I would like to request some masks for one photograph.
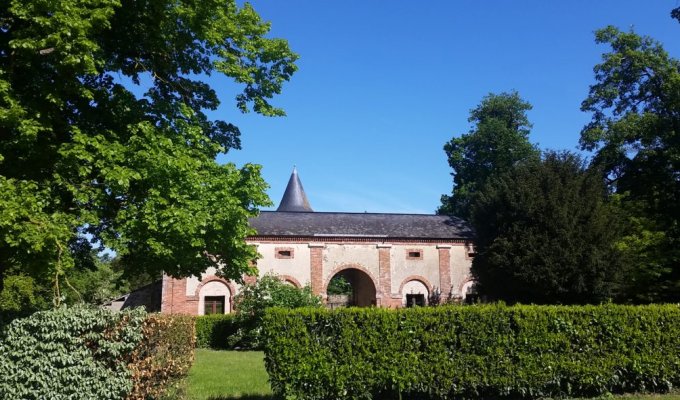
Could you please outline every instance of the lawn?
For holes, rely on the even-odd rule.
[[[262,352],[251,352],[221,351],[202,349],[196,349],[196,360],[189,374],[186,385],[186,399],[195,400],[274,400],[268,381],[268,377],[264,365]],[[680,400],[680,393],[663,395],[638,395],[608,396],[601,399],[622,400]]]
[[[196,360],[190,371],[186,387],[186,398],[193,400],[229,400],[233,399],[252,400],[269,400],[273,398],[263,360],[263,352],[251,352],[221,351],[202,349],[196,349]]]

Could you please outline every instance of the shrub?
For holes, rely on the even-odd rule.
[[[213,314],[196,317],[195,321],[196,337],[196,343],[197,347],[218,349],[229,349],[229,338],[236,333],[237,329],[234,314]]]
[[[14,320],[7,328],[0,343],[0,398],[41,399],[150,399],[157,398],[174,378],[186,373],[193,357],[193,321],[186,317],[163,317],[147,314],[141,309],[128,310],[118,313],[96,308],[78,306],[35,313],[27,318]]]
[[[321,298],[313,294],[309,286],[299,289],[284,282],[275,275],[265,275],[257,280],[255,284],[245,285],[235,299],[236,315],[234,321],[237,328],[236,332],[228,340],[230,348],[247,349],[261,349],[261,325],[265,310],[271,307],[279,307],[291,309],[305,307],[321,307]]]
[[[421,399],[480,398],[590,397],[604,394],[643,391],[665,392],[680,383],[680,307],[676,305],[639,306],[523,306],[486,305],[465,307],[449,306],[393,310],[380,309],[296,310],[270,309],[264,318],[263,327],[266,365],[273,391],[284,399],[350,399],[395,398]]]
[[[169,387],[186,377],[194,359],[195,337],[194,318],[189,316],[149,314],[142,327],[143,338],[132,354],[128,367],[132,373],[133,389],[127,399],[142,400],[161,397]]]

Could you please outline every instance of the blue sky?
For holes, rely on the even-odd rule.
[[[235,107],[236,86],[217,76],[208,80],[217,90],[223,105],[211,116],[233,122],[242,130],[242,149],[217,158],[219,162],[261,163],[271,198],[277,206],[295,164],[313,208],[318,211],[433,213],[442,194],[451,192],[452,178],[442,147],[448,140],[469,130],[468,113],[488,93],[515,90],[535,107],[528,115],[534,126],[529,139],[543,149],[577,150],[579,132],[590,116],[578,110],[594,80],[592,69],[607,47],[595,44],[593,31],[610,24],[658,39],[673,56],[680,57],[680,24],[670,18],[670,10],[680,5],[678,0],[600,1],[508,1],[369,1],[255,0],[250,3],[272,26],[271,36],[288,39],[291,48],[300,55],[299,70],[273,103],[287,110],[286,118],[268,118],[253,113],[241,115]]]

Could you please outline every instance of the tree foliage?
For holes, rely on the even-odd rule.
[[[257,253],[242,240],[250,233],[246,220],[255,214],[258,206],[270,204],[258,166],[247,164],[239,169],[234,164],[218,165],[214,157],[240,145],[238,128],[226,121],[209,119],[205,110],[215,110],[220,104],[215,90],[199,78],[216,73],[228,76],[245,88],[235,98],[237,109],[274,117],[284,113],[269,102],[296,70],[296,57],[285,40],[266,38],[269,27],[248,4],[239,7],[234,0],[175,1],[91,0],[78,1],[6,0],[0,10],[0,238],[0,290],[3,276],[16,273],[17,268],[32,276],[50,276],[57,284],[66,271],[92,257],[92,246],[114,248],[124,265],[154,274],[162,270],[175,277],[199,274],[211,265],[225,277],[239,279]]]
[[[477,254],[473,261],[472,272],[479,284],[478,289],[482,295],[509,302],[574,304],[579,303],[597,303],[614,298],[620,293],[623,273],[621,257],[615,243],[618,238],[617,215],[607,201],[607,193],[599,171],[586,169],[581,158],[572,153],[546,153],[543,160],[526,163],[505,174],[491,180],[475,198],[472,210],[472,223],[476,232],[475,248]]]
[[[470,203],[472,198],[488,179],[511,169],[519,162],[538,157],[538,150],[528,141],[531,125],[525,113],[533,107],[521,98],[517,92],[486,95],[477,107],[471,111],[468,121],[474,124],[469,133],[453,139],[444,145],[444,149],[447,155],[449,164],[453,170],[453,191],[451,196],[443,195],[438,213],[458,216],[464,218],[470,218]]]
[[[597,152],[592,162],[602,169],[609,181],[611,190],[620,196],[622,207],[629,215],[628,235],[621,245],[634,263],[638,264],[640,269],[635,275],[640,301],[677,301],[680,297],[680,61],[669,56],[660,43],[648,37],[640,36],[633,32],[624,32],[610,26],[596,32],[597,43],[610,45],[611,49],[594,69],[596,83],[590,87],[589,95],[582,104],[582,110],[592,113],[592,120],[581,132],[581,148]],[[680,14],[677,8],[672,14],[677,19]]]

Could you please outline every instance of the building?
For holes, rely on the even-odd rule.
[[[465,299],[472,286],[470,271],[472,253],[471,246],[472,232],[465,222],[456,218],[437,215],[373,213],[317,212],[312,210],[296,170],[294,169],[277,211],[264,211],[249,222],[258,233],[246,240],[256,247],[261,257],[256,263],[260,275],[275,274],[290,284],[299,287],[310,285],[313,292],[320,295],[327,304],[334,305],[339,301],[358,306],[398,307],[449,298]],[[216,276],[209,270],[200,278],[175,279],[165,276],[162,282],[161,311],[167,313],[205,314],[214,313],[227,313],[232,312],[234,295],[238,293],[240,286]],[[353,295],[345,300],[327,296],[326,291],[329,283],[335,276],[341,276],[352,285]],[[256,277],[245,277],[246,282],[253,281]]]

